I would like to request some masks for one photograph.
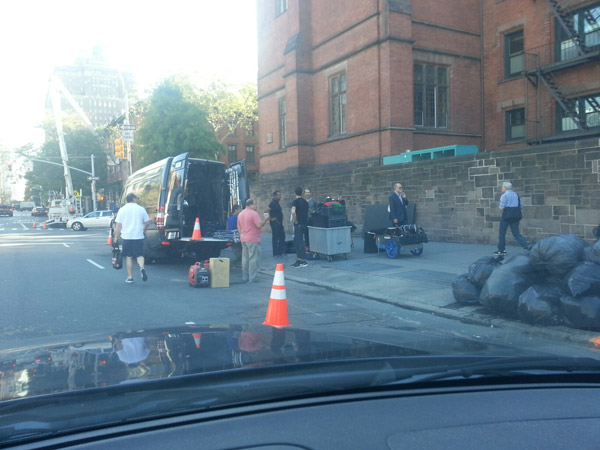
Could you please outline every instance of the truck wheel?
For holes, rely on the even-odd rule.
[[[74,222],[72,225],[72,230],[77,231],[85,230],[82,224],[83,223],[78,222]]]

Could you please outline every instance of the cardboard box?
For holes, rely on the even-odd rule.
[[[229,287],[230,262],[230,258],[210,258],[210,268],[211,288],[220,288]]]

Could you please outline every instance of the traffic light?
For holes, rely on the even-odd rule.
[[[122,139],[115,139],[114,142],[114,154],[116,158],[124,159],[124,143]]]

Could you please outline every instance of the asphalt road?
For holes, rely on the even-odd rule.
[[[26,342],[59,341],[63,338],[81,334],[99,335],[121,331],[184,325],[187,321],[202,324],[260,324],[265,320],[273,279],[262,274],[258,283],[242,283],[240,269],[232,266],[229,288],[214,289],[204,288],[194,289],[188,285],[187,274],[191,259],[147,266],[149,280],[144,283],[135,268],[135,284],[125,284],[126,271],[112,269],[110,247],[106,245],[108,230],[92,230],[77,232],[65,229],[33,229],[30,213],[16,213],[13,218],[0,217],[0,270],[2,309],[0,316],[0,350]],[[430,333],[440,339],[451,336],[465,337],[477,342],[575,356],[598,356],[597,351],[526,335],[520,336],[502,330],[469,324],[318,287],[287,281],[286,288],[290,324],[297,327],[327,330],[359,330],[363,333],[372,333],[381,328],[420,333]],[[35,218],[39,226],[44,219]]]

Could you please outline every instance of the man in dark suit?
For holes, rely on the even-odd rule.
[[[407,224],[408,220],[407,206],[409,202],[406,195],[403,191],[402,185],[399,181],[393,184],[394,192],[390,195],[389,200],[389,208],[390,218],[394,226],[398,226],[402,225]]]

